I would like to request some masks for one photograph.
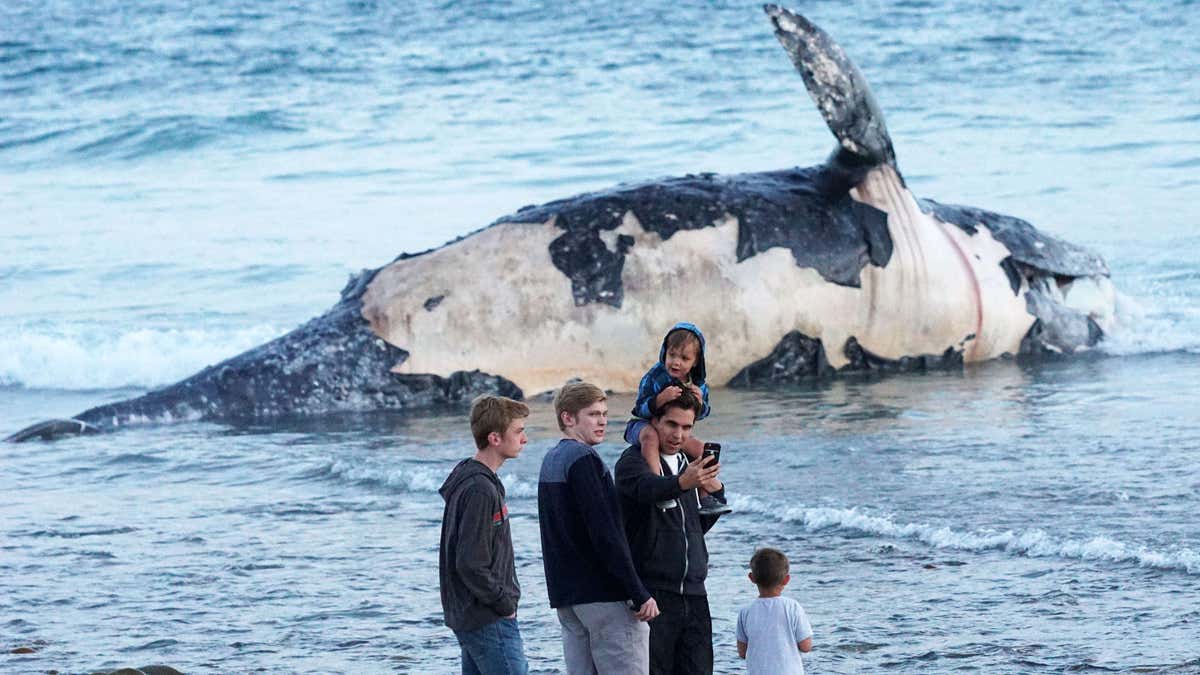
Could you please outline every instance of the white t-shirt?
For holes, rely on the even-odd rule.
[[[681,451],[673,454],[662,453],[660,458],[664,461],[665,467],[665,471],[664,475],[679,475],[684,470],[684,455]],[[657,502],[656,506],[660,509],[666,510],[678,507],[679,504],[676,498]]]
[[[673,454],[662,453],[661,456],[663,460],[665,460],[667,470],[673,475],[677,475],[681,473],[684,467],[683,464],[683,453],[680,451]]]
[[[812,629],[804,609],[796,600],[782,597],[759,598],[739,612],[736,631],[737,641],[747,643],[746,667],[749,675],[803,675],[804,667],[797,644],[812,636]]]

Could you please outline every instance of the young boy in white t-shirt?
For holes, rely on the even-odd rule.
[[[747,672],[751,675],[803,675],[804,669],[800,653],[809,653],[812,647],[812,629],[804,609],[796,600],[780,596],[790,579],[788,558],[780,551],[770,548],[757,549],[751,560],[749,579],[759,588],[759,598],[739,612],[736,631],[738,655],[747,661]]]

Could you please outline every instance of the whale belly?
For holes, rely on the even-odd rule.
[[[889,231],[893,241],[893,256],[884,267],[868,266],[863,273],[864,303],[859,307],[861,328],[856,337],[863,347],[877,356],[893,359],[911,355],[943,353],[947,349],[962,350],[965,361],[987,360],[1005,353],[1017,353],[1021,340],[1035,321],[1026,309],[1022,286],[1015,294],[1000,263],[1010,254],[982,225],[974,236],[924,213],[891,167],[883,166],[872,171],[851,193],[852,197],[887,213]]]

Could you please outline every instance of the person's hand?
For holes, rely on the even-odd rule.
[[[678,482],[681,489],[685,491],[698,487],[711,480],[715,480],[720,470],[719,465],[715,463],[715,458],[711,456],[702,456],[700,460],[690,463],[684,471],[679,475]]]
[[[639,609],[635,613],[635,618],[640,621],[648,622],[659,616],[660,612],[656,603],[655,599],[652,597],[645,601]]]
[[[697,400],[703,402],[703,395],[702,390],[695,383],[688,385]]]
[[[723,489],[723,484],[718,478],[714,478],[701,483],[700,487],[711,494],[719,491]],[[719,465],[717,465],[718,469],[719,471]]]
[[[682,389],[678,386],[672,385],[663,389],[655,398],[655,408],[660,408],[668,402],[675,400],[682,394]]]

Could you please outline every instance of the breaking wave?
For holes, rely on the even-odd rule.
[[[1200,574],[1200,552],[1181,547],[1173,550],[1162,551],[1125,543],[1100,535],[1085,539],[1058,538],[1036,528],[1013,531],[965,531],[946,526],[923,523],[899,523],[890,517],[867,513],[857,508],[841,508],[796,506],[778,507],[753,497],[733,496],[730,501],[736,510],[758,513],[776,518],[782,522],[799,524],[809,531],[832,529],[861,532],[879,537],[920,542],[936,549],[971,551],[1000,551],[1019,556],[1038,557],[1057,557],[1070,559],[1107,561],[1163,570],[1183,571],[1189,574]]]
[[[442,464],[426,466],[401,466],[364,463],[360,460],[346,459],[331,459],[315,471],[312,475],[357,485],[382,488],[401,492],[436,493],[453,467],[456,460]],[[537,498],[537,483],[536,476],[531,479],[502,470],[500,476],[508,498]]]
[[[0,385],[44,389],[79,390],[113,389],[129,387],[150,388],[171,383],[277,336],[283,332],[275,326],[260,325],[241,329],[138,329],[120,333],[103,335],[89,334],[83,329],[53,332],[18,331],[0,336]]]
[[[1137,298],[1119,293],[1117,305],[1117,324],[1099,345],[1100,352],[1116,356],[1178,352],[1200,353],[1200,336],[1194,328],[1200,324],[1200,307],[1196,307],[1188,297]]]

